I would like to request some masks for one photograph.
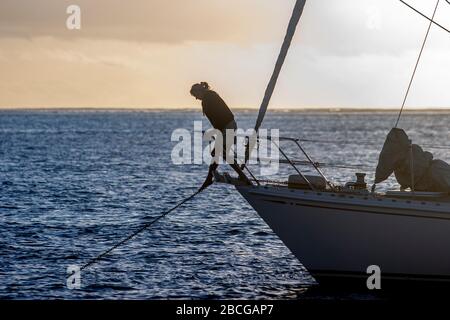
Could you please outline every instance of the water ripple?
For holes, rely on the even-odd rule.
[[[109,247],[142,223],[154,217],[194,191],[206,174],[206,165],[175,166],[170,161],[170,151],[174,144],[169,141],[173,129],[182,127],[192,130],[192,121],[201,119],[201,112],[34,112],[2,111],[0,117],[0,252],[0,298],[83,299],[183,299],[298,298],[312,280],[305,269],[233,188],[216,184],[191,203],[181,208],[83,273],[81,290],[68,290],[65,285],[67,265],[82,264]],[[381,145],[392,121],[390,114],[345,114],[339,115],[288,113],[273,113],[268,116],[264,126],[281,129],[281,135],[306,138],[379,141]],[[305,148],[314,159],[324,162],[346,162],[375,166],[378,152],[375,146],[306,144]],[[404,125],[415,142],[447,144],[449,115],[405,115]],[[324,169],[340,183],[353,179],[354,171]],[[236,115],[240,125],[250,127],[256,116],[252,113],[244,112]],[[443,151],[437,151],[437,157],[449,156]]]

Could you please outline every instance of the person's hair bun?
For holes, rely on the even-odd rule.
[[[190,91],[191,95],[195,96],[195,92],[203,91],[211,89],[208,83],[206,82],[201,82],[193,85],[192,86]]]
[[[210,87],[208,83],[206,82],[201,82],[200,85],[205,89],[210,89]]]

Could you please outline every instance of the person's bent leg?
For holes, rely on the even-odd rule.
[[[235,151],[232,147],[233,145],[236,146],[236,138],[235,134],[233,134],[231,138],[229,136],[225,134],[225,138],[223,142],[222,157],[225,162],[229,164],[238,175],[240,179],[241,180],[245,182],[246,184],[250,185],[252,184],[248,178],[237,163],[237,155]],[[234,127],[229,129],[235,130],[233,132],[233,133],[235,132],[236,128],[236,124],[234,122]],[[228,144],[227,141],[232,138],[233,143]],[[231,151],[232,153],[233,151],[233,157],[229,156]]]

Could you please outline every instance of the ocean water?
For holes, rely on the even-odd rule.
[[[193,132],[193,120],[202,120],[201,112],[185,111],[162,112],[152,111],[0,111],[0,299],[152,299],[185,298],[301,299],[305,288],[313,282],[307,271],[237,192],[231,186],[215,185],[91,267],[81,273],[81,290],[69,290],[66,286],[67,266],[82,265],[132,232],[143,223],[156,216],[196,190],[206,175],[207,165],[174,165],[171,161],[171,135],[174,129],[183,127]],[[321,141],[302,144],[314,160],[330,164],[351,164],[364,166],[370,183],[384,137],[395,121],[395,113],[329,113],[273,112],[268,114],[263,126],[267,128],[279,128],[281,135]],[[404,115],[401,124],[415,143],[437,146],[450,144],[450,113],[414,113]],[[334,182],[343,183],[354,179],[354,173],[361,170],[328,167],[323,170]],[[255,112],[236,112],[239,127],[252,127],[256,117]],[[450,160],[448,149],[430,148],[435,157]],[[290,170],[283,168],[276,178],[285,179]],[[287,144],[286,149],[294,158],[303,159]],[[380,188],[396,188],[392,178]]]

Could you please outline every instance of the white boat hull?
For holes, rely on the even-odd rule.
[[[241,186],[236,188],[299,260],[319,282],[321,278],[332,277],[355,277],[368,278],[367,269],[370,265],[380,266],[382,277],[393,279],[403,279],[450,280],[450,207],[448,202],[439,203],[389,199],[375,199],[371,197],[343,195],[326,192],[322,193],[273,187],[255,187]]]

